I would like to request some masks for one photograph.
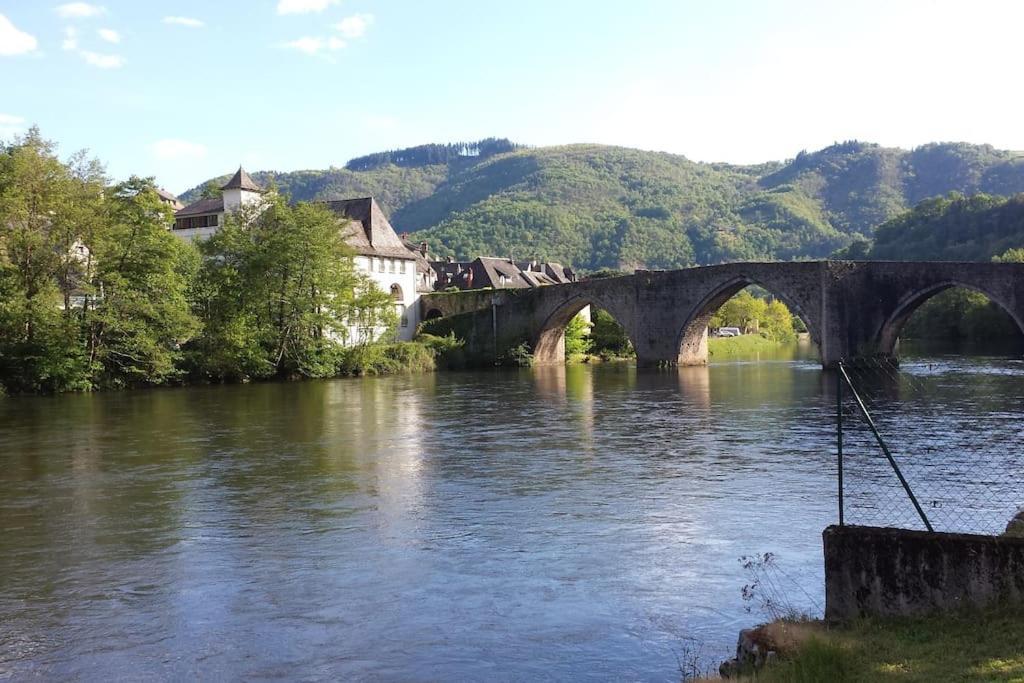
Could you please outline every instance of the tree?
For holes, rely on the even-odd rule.
[[[375,338],[389,335],[396,322],[392,299],[354,269],[351,251],[344,242],[336,216],[323,206],[305,203],[289,206],[281,197],[271,193],[261,205],[248,207],[227,217],[224,227],[200,245],[202,263],[193,293],[194,308],[204,324],[204,334],[189,346],[192,370],[208,378],[215,379],[334,375],[341,358],[343,341],[348,341],[354,330],[373,330]]]
[[[592,341],[589,335],[591,325],[580,315],[576,314],[570,321],[566,327],[565,332],[565,354],[566,358],[584,356],[590,352],[592,345]]]
[[[54,143],[44,140],[36,127],[0,152],[0,294],[0,381],[14,391],[54,391],[89,388],[91,381],[80,342],[78,323],[70,300],[88,273],[90,252],[88,242],[99,222],[103,197],[103,168],[80,152],[67,166],[57,157]]]
[[[95,271],[83,309],[89,364],[95,369],[97,385],[112,386],[163,383],[177,375],[180,347],[199,331],[200,324],[190,309],[187,295],[189,283],[199,262],[194,247],[176,238],[166,229],[172,220],[171,210],[160,201],[152,179],[133,178],[110,189],[105,223],[93,243],[92,257]]]
[[[1011,248],[999,255],[993,257],[991,261],[999,263],[1024,263],[1024,248]]]
[[[609,357],[625,357],[635,355],[632,345],[624,329],[611,314],[602,309],[593,308],[592,313],[592,326],[591,331],[592,349],[594,353]]]

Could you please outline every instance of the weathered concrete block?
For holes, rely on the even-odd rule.
[[[823,533],[825,565],[826,618],[842,620],[862,616],[903,616],[970,607],[1024,604],[1024,538],[924,532],[872,527],[830,526]]]

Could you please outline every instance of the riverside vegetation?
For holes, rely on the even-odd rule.
[[[167,230],[172,214],[160,200],[151,180],[135,178],[111,185],[99,163],[80,152],[62,163],[53,145],[33,130],[0,151],[0,387],[10,392],[53,392],[180,383],[327,376],[432,368],[435,350],[448,342],[341,344],[353,331],[387,330],[396,323],[391,300],[356,270],[333,215],[323,207],[302,202],[292,205],[271,192],[265,212],[229,217],[218,234],[196,246],[184,243]]]
[[[737,679],[773,683],[810,683],[820,681],[847,683],[892,681],[928,683],[946,681],[1024,681],[1024,620],[1016,610],[996,609],[985,611],[908,618],[866,619],[831,627],[820,621],[781,619],[759,627],[752,633],[761,648],[778,652],[778,659],[749,677]]]

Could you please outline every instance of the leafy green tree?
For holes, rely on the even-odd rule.
[[[565,330],[565,354],[567,358],[585,356],[590,352],[592,345],[592,341],[589,334],[591,326],[581,315],[577,314],[570,321]]]
[[[709,324],[710,328],[727,327],[737,327],[746,332],[756,332],[777,342],[793,341],[796,337],[795,317],[784,303],[778,299],[766,300],[756,296],[748,289],[744,289],[728,300],[711,318]]]
[[[999,263],[1024,263],[1024,248],[1011,248],[999,255],[993,257],[991,261]]]
[[[110,188],[105,221],[94,242],[91,257],[94,273],[83,310],[89,362],[97,376],[97,384],[111,386],[164,383],[177,375],[180,347],[199,331],[199,322],[191,312],[187,294],[190,281],[199,262],[194,248],[175,237],[166,229],[172,220],[170,209],[159,200],[152,179],[133,178]]]
[[[212,379],[231,379],[302,376],[316,377],[336,374],[343,357],[342,341],[350,339],[353,328],[378,338],[389,336],[396,322],[392,299],[354,269],[351,252],[344,242],[336,216],[323,206],[304,203],[290,206],[280,197],[271,193],[265,204],[249,207],[227,217],[224,227],[199,246],[203,260],[193,293],[194,306],[205,327],[202,336],[189,346],[192,370]]]
[[[625,330],[611,314],[602,309],[594,308],[592,312],[592,324],[591,331],[592,351],[604,357],[627,357],[635,355],[632,345]]]
[[[14,391],[57,391],[90,387],[90,372],[80,342],[78,320],[73,316],[71,297],[88,273],[89,251],[87,243],[97,225],[103,197],[103,178],[99,165],[78,154],[71,164],[63,164],[57,156],[54,143],[44,140],[35,127],[0,152],[0,294],[0,381]]]

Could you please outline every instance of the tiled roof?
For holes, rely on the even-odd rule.
[[[201,199],[175,212],[176,218],[198,215],[221,213],[224,212],[224,207],[223,198],[219,197],[217,198]]]
[[[263,188],[256,184],[247,172],[240,166],[235,175],[221,188],[222,190],[235,189],[241,189],[256,192],[264,192]]]
[[[323,203],[333,212],[348,220],[344,234],[345,242],[359,254],[409,260],[416,260],[416,254],[407,248],[390,224],[380,208],[372,197],[343,200],[330,200]]]

